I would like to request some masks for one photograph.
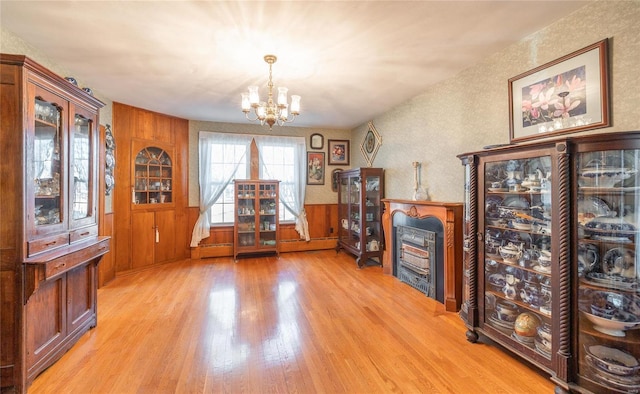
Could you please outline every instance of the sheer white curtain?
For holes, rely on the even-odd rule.
[[[280,186],[280,200],[286,209],[296,217],[296,229],[299,234],[301,239],[310,240],[307,217],[304,208],[306,178],[306,160],[305,155],[306,151],[305,138],[301,137],[269,136],[258,135],[260,136],[254,136],[260,157],[260,179],[277,179],[281,181]],[[281,171],[282,166],[270,166],[263,156],[263,150],[269,146],[275,149],[284,148],[283,153],[287,147],[293,151],[293,171]]]
[[[201,131],[199,134],[199,173],[200,195],[200,214],[195,224],[192,234],[191,247],[197,247],[200,241],[205,238],[209,237],[210,225],[210,212],[212,205],[216,202],[230,182],[235,178],[238,171],[246,171],[246,168],[239,168],[239,162],[233,167],[232,171],[213,171],[214,158],[213,155],[213,144],[245,145],[245,156],[249,154],[250,146],[253,136],[249,135],[207,132]]]

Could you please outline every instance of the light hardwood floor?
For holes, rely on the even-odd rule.
[[[46,393],[476,393],[552,393],[554,385],[547,378],[497,347],[483,343],[471,344],[464,339],[466,329],[456,313],[445,312],[443,306],[391,276],[383,275],[380,267],[357,268],[353,258],[347,254],[329,251],[286,253],[280,256],[247,258],[235,263],[229,258],[186,260],[119,277],[98,291],[98,326],[88,333],[54,365],[40,375],[29,389],[29,394]]]

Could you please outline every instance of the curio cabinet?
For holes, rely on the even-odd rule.
[[[382,224],[381,220],[383,205],[381,200],[384,196],[384,170],[380,168],[358,168],[339,172],[338,177],[338,211],[339,219],[337,251],[343,249],[356,256],[356,263],[360,268],[368,264],[382,265],[383,243]]]
[[[473,343],[483,334],[549,374],[560,392],[613,393],[640,393],[640,263],[636,251],[640,226],[640,132],[626,132],[571,137],[494,148],[460,155],[466,174],[465,193],[464,286],[463,303],[460,314],[468,328],[467,337]]]
[[[25,56],[1,54],[0,59],[0,98],[2,102],[0,118],[0,177],[2,181],[0,197],[0,291],[2,298],[0,313],[0,383],[2,391],[26,392],[29,382],[58,359],[88,330],[97,324],[97,264],[110,247],[110,238],[98,236],[98,115],[103,103],[67,80],[58,76]]]

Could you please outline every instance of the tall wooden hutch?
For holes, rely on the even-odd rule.
[[[339,172],[338,177],[338,208],[339,222],[337,251],[344,249],[356,256],[356,262],[359,268],[369,264],[383,265],[383,245],[384,239],[383,235],[382,216],[383,204],[381,200],[384,196],[384,170],[380,168],[358,168]]]
[[[481,333],[549,374],[557,386],[557,391],[628,393],[640,393],[640,262],[636,245],[640,242],[640,131],[559,138],[519,145],[513,145],[460,155],[466,174],[466,201],[464,247],[464,288],[461,315],[468,328],[467,338],[474,343]]]
[[[57,360],[88,330],[97,324],[96,307],[97,264],[110,247],[110,238],[98,236],[97,177],[98,112],[103,103],[25,56],[1,54],[0,59],[0,99],[2,103],[0,121],[0,176],[1,180],[0,205],[0,289],[1,296],[0,383],[3,390],[9,387],[18,392],[26,392],[29,383],[41,372]]]

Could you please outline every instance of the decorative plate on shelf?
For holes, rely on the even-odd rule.
[[[636,257],[634,249],[623,247],[617,247],[608,250],[605,254],[602,260],[602,269],[605,274],[614,275],[619,275],[624,278],[631,279],[635,279],[636,275],[635,270],[635,263]]]
[[[612,275],[599,272],[590,272],[585,275],[584,280],[585,282],[613,289],[630,291],[634,290],[638,291],[638,284],[634,278],[629,278],[623,277],[619,275]]]

